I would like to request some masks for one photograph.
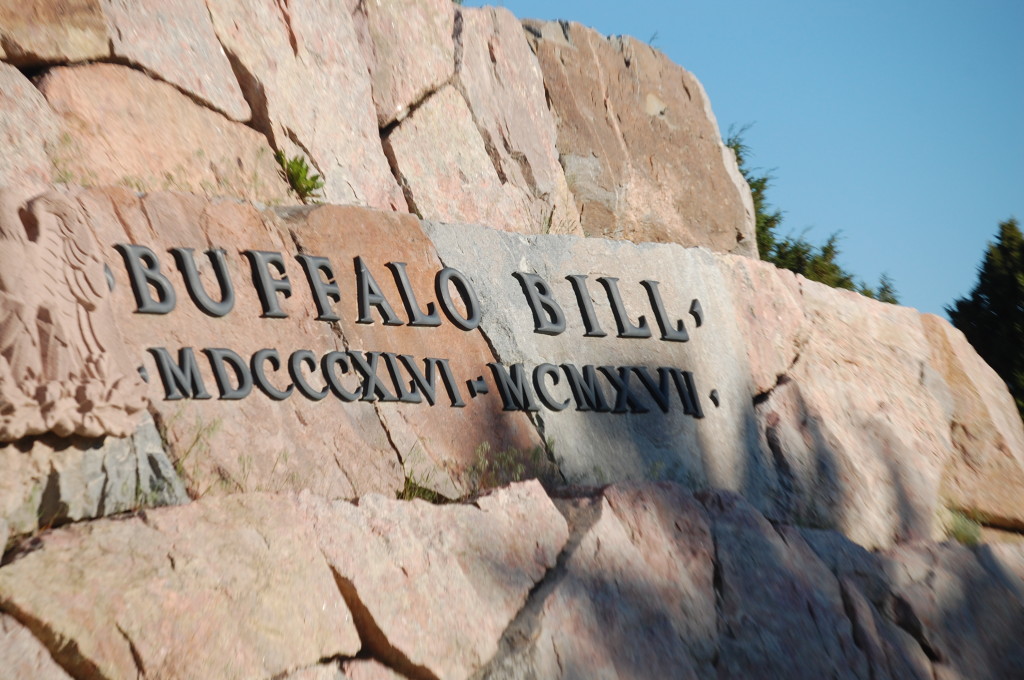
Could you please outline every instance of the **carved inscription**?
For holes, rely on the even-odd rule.
[[[11,441],[27,436],[53,432],[61,436],[77,435],[92,437],[105,435],[126,436],[134,430],[137,414],[145,405],[145,387],[136,373],[117,370],[106,350],[112,345],[113,320],[107,279],[98,246],[82,221],[79,207],[72,199],[53,193],[24,207],[8,195],[0,195],[0,398],[0,441]]]
[[[275,401],[293,399],[386,402],[464,407],[468,400],[495,393],[505,411],[575,411],[616,414],[638,414],[679,409],[686,415],[701,419],[706,415],[693,372],[674,366],[542,364],[536,366],[489,364],[476,376],[456,376],[447,358],[409,356],[387,351],[332,351],[319,355],[305,348],[285,354],[268,347],[244,357],[230,348],[152,347],[147,350],[155,363],[166,400],[193,399],[240,400],[256,391]],[[291,258],[277,251],[241,250],[251,275],[247,281],[232,281],[224,249],[211,249],[200,255],[190,248],[171,248],[177,273],[162,271],[157,254],[142,244],[116,244],[131,283],[137,314],[169,315],[186,296],[203,313],[216,318],[228,316],[234,308],[237,286],[252,285],[259,300],[262,318],[288,319],[283,302],[297,294],[310,295],[319,321],[340,322],[338,305],[346,294],[355,296],[355,323],[432,328],[447,323],[467,333],[477,330],[485,312],[469,278],[454,268],[444,268],[434,273],[432,290],[414,290],[405,262],[387,262],[384,270],[372,271],[360,255],[353,258],[350,268],[339,269],[328,258],[304,253]],[[617,277],[566,275],[576,302],[575,310],[556,300],[550,283],[534,273],[510,272],[523,292],[523,300],[532,317],[534,333],[552,336],[566,333],[566,313],[578,313],[586,337],[601,338],[609,336],[596,311],[594,294],[604,297],[618,338],[684,343],[691,339],[686,323],[697,329],[705,320],[699,300],[692,300],[686,315],[670,315],[657,280],[639,280],[649,305],[640,315],[627,310]],[[199,257],[207,258],[218,289],[208,291],[199,277]],[[391,277],[400,299],[387,299],[380,277]],[[181,297],[176,286],[182,286],[186,295]],[[350,270],[351,278],[337,275]]]

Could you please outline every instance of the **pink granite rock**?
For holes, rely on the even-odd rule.
[[[489,156],[501,181],[522,191],[529,222],[518,225],[522,232],[571,233],[582,235],[576,203],[567,186],[564,173],[558,161],[555,120],[546,102],[543,75],[517,18],[504,8],[466,8],[459,11],[462,29],[458,36],[460,45],[456,85],[466,99]]]
[[[0,141],[5,151],[0,157],[0,187],[6,187],[9,192],[18,186],[24,195],[30,195],[43,189],[48,182],[63,179],[55,174],[53,166],[46,154],[47,147],[57,143],[60,135],[60,122],[39,92],[26,77],[14,67],[0,63]]]
[[[37,680],[70,680],[70,676],[55,662],[41,642],[33,636],[31,632],[10,616],[0,613],[0,662],[3,666],[4,678],[31,678]]]
[[[1024,529],[1024,447],[1024,428],[1014,402],[1002,380],[978,355],[961,332],[939,317],[924,314],[921,321],[931,348],[931,364],[949,386],[952,399],[951,434],[956,453],[949,461],[943,473],[943,496],[951,506],[967,512],[989,524],[1017,530]]]
[[[101,0],[110,38],[110,45],[113,55],[137,65],[237,121],[248,121],[252,114],[226,55],[215,34],[209,12],[203,0]]]
[[[455,21],[454,3],[448,0],[373,0],[354,3],[353,16],[363,56],[369,70],[378,126],[382,128],[405,117],[411,108],[451,79],[455,65],[455,46],[453,40]]]
[[[475,505],[432,506],[421,501],[400,502],[373,495],[362,498],[358,506],[343,502],[326,503],[307,494],[299,500],[313,521],[321,547],[348,602],[367,653],[409,677],[464,678],[479,670],[495,653],[503,631],[523,605],[531,588],[553,565],[567,537],[565,522],[537,482],[514,485],[477,500]]]
[[[325,201],[364,205],[387,210],[406,210],[406,204],[381,148],[370,81],[347,4],[330,0],[294,0],[285,4],[274,0],[226,0],[207,3],[218,37],[238,73],[242,89],[253,110],[253,126],[267,136],[273,149],[281,151],[289,158],[302,155],[325,183],[321,195]]]
[[[442,221],[484,224],[505,230],[535,233],[543,230],[544,224],[540,215],[530,216],[528,194],[512,185],[503,183],[496,172],[465,100],[453,86],[446,86],[428,99],[384,138],[385,151],[396,169],[411,210],[422,218]],[[454,140],[451,144],[436,144],[439,139]]]
[[[19,556],[0,570],[0,606],[25,623],[74,677],[134,677],[139,674],[164,678],[266,678],[314,664],[325,657],[354,655],[361,647],[352,618],[303,518],[288,497],[249,495],[205,500],[188,506],[155,510],[134,516],[73,526],[43,535],[32,552]]]
[[[948,387],[928,364],[929,346],[917,311],[880,303],[848,291],[839,291],[801,279],[799,302],[805,316],[806,338],[797,348],[793,365],[781,375],[777,386],[755,399],[763,446],[773,456],[781,492],[775,500],[775,512],[798,523],[838,529],[858,543],[871,547],[886,547],[894,542],[941,536],[939,487],[943,469],[952,452],[947,411]],[[791,327],[786,313],[761,320],[769,328],[776,319]],[[753,342],[771,341],[772,333],[760,333],[748,339]]]
[[[124,185],[139,191],[173,190],[229,196],[274,203],[293,202],[265,138],[244,125],[227,120],[223,116],[198,105],[170,85],[153,80],[134,69],[112,64],[97,64],[79,67],[51,69],[39,84],[40,89],[62,121],[60,142],[47,150],[61,179],[87,185]]]
[[[686,246],[702,245],[713,250],[755,256],[754,211],[748,187],[738,172],[733,154],[724,146],[705,92],[696,78],[648,45],[628,37],[605,37],[574,22],[525,22],[544,77],[545,88],[557,123],[557,149],[569,186],[575,198],[586,235],[639,241],[676,242]]]
[[[497,667],[509,672],[525,663],[540,677],[555,678],[608,677],[662,677],[689,678],[710,677],[717,644],[713,558],[715,550],[706,517],[700,505],[675,485],[629,484],[609,487],[592,502],[568,511],[575,532],[562,577],[554,579],[549,592],[538,592],[537,628],[515,633],[530,641],[526,656],[516,660],[515,654],[499,662]]]
[[[1024,626],[1024,594],[987,568],[972,549],[953,543],[899,546],[885,553],[887,575],[894,595],[890,617],[913,636],[932,660],[936,678],[973,678],[993,680],[1018,676],[1024,667],[1024,649],[1020,646],[1018,633]]]
[[[344,673],[343,678],[349,680],[401,680],[405,677],[397,673],[375,661],[371,660],[355,660],[344,663]]]
[[[19,65],[31,66],[52,63],[63,63],[97,59],[109,56],[108,36],[100,0],[26,0],[22,2],[6,2],[0,5],[0,41],[3,45],[4,60]]]

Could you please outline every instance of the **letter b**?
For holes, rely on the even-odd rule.
[[[116,244],[115,247],[124,259],[139,313],[154,314],[166,314],[174,309],[176,301],[175,293],[168,279],[160,271],[159,262],[154,252],[147,247],[129,244]],[[154,300],[150,291],[150,285],[156,290],[158,299]]]
[[[532,311],[535,324],[535,332],[550,335],[558,335],[566,329],[564,313],[561,308],[553,298],[551,289],[547,282],[538,275],[514,271],[513,275],[519,280]]]

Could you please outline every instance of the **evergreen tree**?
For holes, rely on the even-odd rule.
[[[1019,410],[1024,416],[1024,236],[1015,217],[1000,223],[996,243],[990,243],[978,273],[978,281],[969,297],[955,300],[952,306],[945,309],[953,324],[962,331],[983,359],[1003,378],[1016,401]]]
[[[782,268],[788,269],[807,278],[833,287],[856,291],[866,296],[889,303],[898,304],[898,298],[892,279],[886,274],[882,275],[877,292],[862,283],[855,283],[853,275],[841,267],[836,260],[840,252],[838,247],[839,235],[834,232],[821,247],[814,245],[801,236],[777,237],[776,230],[781,225],[783,213],[769,206],[766,193],[772,179],[770,174],[758,174],[746,164],[750,150],[743,140],[743,135],[750,126],[745,126],[737,132],[731,132],[725,143],[736,155],[739,170],[750,187],[755,211],[755,234],[760,258]]]

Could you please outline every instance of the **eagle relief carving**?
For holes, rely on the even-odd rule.
[[[58,190],[24,204],[11,195],[0,193],[0,443],[49,432],[62,436],[128,436],[135,428],[137,415],[146,405],[144,385],[136,372],[125,373],[108,353],[117,346],[106,273],[95,240],[74,197]]]

